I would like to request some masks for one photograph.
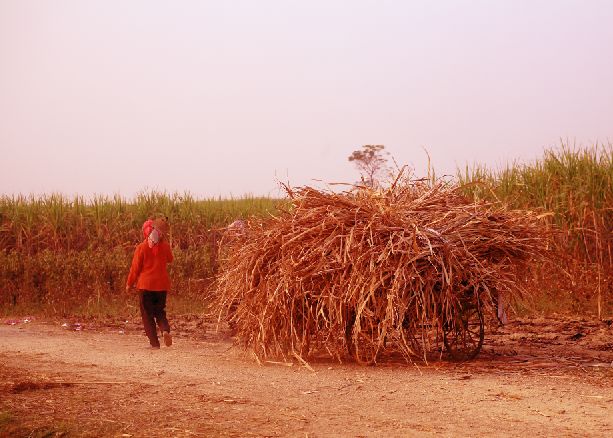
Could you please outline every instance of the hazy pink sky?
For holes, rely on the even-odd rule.
[[[190,192],[199,196],[276,195],[277,178],[295,185],[314,184],[313,180],[355,182],[358,174],[346,157],[363,144],[384,144],[399,163],[414,165],[417,174],[425,174],[428,149],[438,173],[454,173],[456,166],[479,162],[498,167],[513,159],[530,160],[540,156],[544,147],[557,145],[561,136],[585,144],[613,141],[613,0],[485,0],[481,1],[337,0],[149,1],[117,0],[0,0],[0,193],[122,194],[129,197],[146,188]]]

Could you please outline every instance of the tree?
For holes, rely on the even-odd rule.
[[[364,145],[361,149],[354,151],[348,158],[349,161],[354,163],[361,175],[363,182],[370,187],[374,187],[379,184],[379,178],[383,176],[388,169],[387,158],[388,153],[384,151],[385,145]]]

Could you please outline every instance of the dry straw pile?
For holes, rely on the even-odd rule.
[[[454,187],[416,182],[393,186],[383,192],[362,188],[341,194],[321,191],[308,187],[287,191],[293,206],[275,216],[262,220],[249,220],[240,232],[233,231],[224,244],[214,306],[220,321],[226,320],[234,327],[238,339],[261,360],[276,358],[305,360],[323,352],[340,361],[350,351],[359,362],[373,363],[383,351],[401,353],[408,360],[417,356],[424,358],[440,338],[436,335],[467,300],[491,315],[498,293],[511,298],[521,292],[519,273],[544,254],[545,231],[536,213],[511,211],[492,203],[473,204]]]

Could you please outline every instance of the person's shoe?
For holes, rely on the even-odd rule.
[[[163,337],[165,345],[169,348],[172,344],[172,338],[169,332],[165,331],[163,333]]]
[[[160,349],[160,346],[158,345],[149,345],[151,346],[147,347],[147,349],[158,350]]]

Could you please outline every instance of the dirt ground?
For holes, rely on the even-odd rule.
[[[411,364],[391,359],[372,367],[329,361],[311,362],[311,369],[299,364],[269,363],[259,364],[222,332],[216,332],[201,318],[189,316],[174,320],[174,346],[150,351],[137,320],[105,325],[93,322],[31,320],[27,318],[5,319],[0,327],[0,436],[35,437],[70,436],[164,437],[169,436],[293,436],[297,437],[364,436],[613,436],[613,325],[611,321],[590,321],[566,318],[520,319],[495,330],[489,328],[482,354],[471,363],[432,362],[426,364]]]

